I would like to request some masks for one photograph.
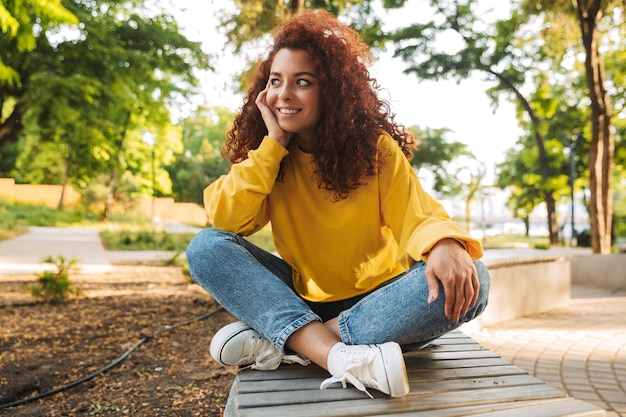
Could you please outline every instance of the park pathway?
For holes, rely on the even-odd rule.
[[[568,306],[532,316],[519,318],[497,324],[471,334],[472,338],[491,350],[554,387],[576,398],[590,403],[607,410],[607,417],[626,417],[626,292],[610,294],[606,291],[587,287],[573,287],[571,300]]]

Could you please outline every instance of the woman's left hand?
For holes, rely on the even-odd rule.
[[[442,283],[445,295],[445,303],[444,312],[447,317],[454,322],[458,322],[460,318],[466,315],[469,309],[475,305],[479,294],[480,284],[478,280],[476,268],[468,253],[458,242],[453,239],[445,238],[434,245],[429,253],[425,273],[429,289],[428,303],[434,302],[439,297],[439,280]]]

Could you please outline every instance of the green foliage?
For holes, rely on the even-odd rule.
[[[39,301],[54,304],[58,304],[64,302],[70,295],[78,295],[81,293],[74,288],[70,280],[69,275],[76,271],[79,260],[75,258],[68,260],[62,255],[55,257],[48,255],[42,261],[46,263],[52,264],[56,267],[56,271],[45,271],[38,277],[36,285],[29,287],[32,296]]]
[[[227,174],[231,163],[220,155],[226,138],[226,132],[230,127],[235,115],[228,109],[221,107],[200,107],[182,122],[183,144],[183,150],[175,155],[175,159],[173,163],[165,167],[172,181],[172,189],[175,200],[181,202],[195,202],[203,205],[203,189],[222,175]]]
[[[527,222],[533,210],[544,201],[546,193],[552,193],[559,198],[568,195],[569,190],[567,172],[567,161],[563,160],[562,145],[559,141],[554,141],[553,146],[549,146],[553,169],[558,166],[553,159],[560,159],[560,163],[562,174],[550,177],[548,181],[544,181],[540,171],[539,156],[532,137],[528,136],[519,139],[515,147],[507,151],[504,161],[496,165],[496,186],[502,189],[508,189],[511,194],[506,204],[516,218],[519,218]]]
[[[221,26],[225,28],[228,41],[234,46],[235,53],[239,53],[245,45],[253,43],[261,39],[273,30],[278,24],[282,23],[292,15],[302,12],[302,8],[315,9],[324,9],[335,15],[340,15],[352,18],[354,26],[362,32],[378,35],[382,26],[382,20],[374,13],[371,0],[310,0],[305,2],[295,1],[238,0],[233,0],[235,12],[222,11],[221,16]]]
[[[81,224],[91,224],[97,221],[97,216],[93,214],[74,209],[57,210],[45,206],[32,204],[15,202],[7,200],[0,200],[0,228],[5,229],[10,229],[29,226],[63,226]]]
[[[550,194],[557,200],[569,197],[569,145],[580,135],[584,138],[586,120],[589,116],[579,103],[583,98],[583,90],[568,88],[549,82],[546,73],[539,73],[534,78],[536,89],[530,95],[529,105],[541,123],[534,123],[528,120],[520,109],[520,125],[528,131],[540,134],[550,175],[546,178],[542,175],[539,149],[536,135],[521,136],[515,146],[506,153],[505,160],[496,166],[496,185],[511,192],[507,205],[515,217],[527,221],[532,211],[545,200],[545,195]],[[589,141],[578,142],[574,150],[575,166],[574,174],[579,187],[586,182],[587,173],[585,160],[589,150]]]
[[[14,202],[7,200],[0,200],[0,230],[16,230],[24,232],[28,226],[59,227],[82,225],[88,226],[100,224],[99,217],[95,212],[83,211],[76,209],[54,209],[41,205]],[[112,214],[109,224],[117,224],[123,227],[130,225],[134,227],[148,227],[151,221],[142,214],[135,212],[129,212],[125,214]]]
[[[421,128],[417,126],[412,126],[408,130],[415,135],[418,145],[418,150],[414,152],[414,156],[411,162],[419,172],[420,169],[427,169],[434,175],[434,190],[446,195],[451,195],[463,187],[456,175],[458,170],[464,167],[459,166],[459,162],[463,157],[474,158],[467,148],[467,145],[456,141],[450,142],[445,137],[449,130],[445,128],[434,129],[430,128]]]
[[[76,17],[63,6],[60,0],[31,0],[27,2],[21,0],[0,3],[0,34],[0,50],[6,51],[12,49],[22,52],[31,52],[36,46],[36,33],[40,31],[35,28],[42,28],[51,32],[64,25],[72,25],[78,23]],[[9,86],[16,86],[20,84],[20,74],[10,64],[3,61],[3,57],[0,57],[0,88],[5,84]]]
[[[449,129],[433,129],[429,128],[421,129],[415,126],[408,129],[415,135],[418,144],[418,148],[411,163],[419,170],[426,167],[433,176],[433,189],[442,196],[461,196],[465,203],[465,221],[467,229],[469,229],[471,203],[475,200],[478,194],[483,188],[482,182],[486,175],[486,168],[481,162],[477,161],[473,154],[467,149],[467,145],[459,142],[448,142],[445,136]]]
[[[545,237],[539,237],[516,235],[500,235],[498,236],[491,236],[483,242],[484,249],[488,249],[533,248],[550,248],[549,238]]]
[[[31,183],[70,184],[82,192],[95,180],[105,185],[108,194],[105,201],[116,199],[121,195],[152,195],[154,189],[161,194],[171,193],[171,183],[163,166],[171,163],[175,152],[181,152],[180,131],[172,125],[171,110],[180,108],[188,97],[196,92],[196,71],[208,69],[208,59],[197,42],[192,42],[181,35],[175,19],[160,6],[148,1],[136,0],[107,0],[98,2],[69,1],[64,3],[81,25],[56,33],[44,33],[36,38],[37,48],[25,53],[0,41],[0,49],[7,52],[7,62],[20,76],[21,84],[0,90],[0,101],[3,105],[0,121],[0,150],[16,142],[20,152],[2,165],[0,175],[7,175]],[[96,177],[93,173],[105,173],[105,180]],[[130,190],[123,188],[125,184],[134,184]],[[149,135],[151,144],[145,141]]]
[[[0,199],[0,241],[14,237],[27,231],[26,225],[19,217],[20,211],[15,209],[16,205],[8,200]]]
[[[153,229],[144,229],[140,230],[104,230],[99,233],[107,250],[159,250],[176,251],[180,252],[184,251],[195,234],[191,233],[170,233],[152,230]]]
[[[104,245],[109,250],[165,250],[174,252],[170,258],[166,260],[165,264],[175,264],[179,263],[179,258],[195,235],[194,233],[171,233],[155,230],[147,227],[138,229],[106,230],[101,231],[100,235]],[[252,235],[245,238],[268,252],[275,251],[271,229],[265,228]]]

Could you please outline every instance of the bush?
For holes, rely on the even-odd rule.
[[[98,218],[96,214],[85,212],[79,210],[68,208],[59,210],[41,205],[2,200],[0,202],[0,224],[4,228],[19,226],[64,226],[78,224],[90,224],[98,222]]]
[[[109,230],[99,232],[105,246],[109,250],[161,250],[183,252],[195,234],[191,233],[175,233],[159,232],[152,230],[129,230],[113,231]]]
[[[29,287],[31,294],[36,300],[54,304],[58,304],[63,302],[71,295],[79,295],[79,291],[74,288],[69,278],[70,273],[74,272],[77,268],[78,259],[74,258],[68,261],[64,256],[60,255],[55,258],[49,255],[43,259],[43,262],[54,264],[56,268],[56,272],[52,271],[44,271],[37,279],[38,285]]]

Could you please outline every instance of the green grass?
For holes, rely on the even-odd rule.
[[[162,250],[183,252],[195,234],[191,233],[170,233],[148,229],[140,230],[104,230],[99,233],[106,249],[111,250]]]
[[[134,228],[136,229],[106,230],[101,231],[100,235],[104,245],[109,250],[153,250],[184,251],[191,240],[196,235],[193,233],[169,233],[161,231],[156,231],[151,228]],[[271,230],[267,229],[263,229],[246,239],[265,250],[271,252],[275,251],[272,237]]]
[[[32,204],[14,202],[9,200],[0,200],[0,240],[11,238],[27,232],[29,226],[63,226],[79,224],[93,223],[97,221],[97,216],[81,212],[77,210],[56,210],[45,206]]]
[[[264,228],[253,235],[246,237],[246,239],[256,245],[265,250],[269,252],[274,252],[276,249],[273,240],[271,229],[267,228]]]
[[[94,213],[89,213],[74,209],[68,209],[58,210],[41,205],[14,202],[7,200],[0,200],[0,226],[3,230],[21,226],[64,226],[80,224],[92,224],[98,222],[98,216]]]
[[[518,235],[501,235],[499,236],[492,236],[488,237],[482,242],[485,249],[494,249],[517,248],[525,248],[546,249],[550,248],[549,237],[537,237]]]

